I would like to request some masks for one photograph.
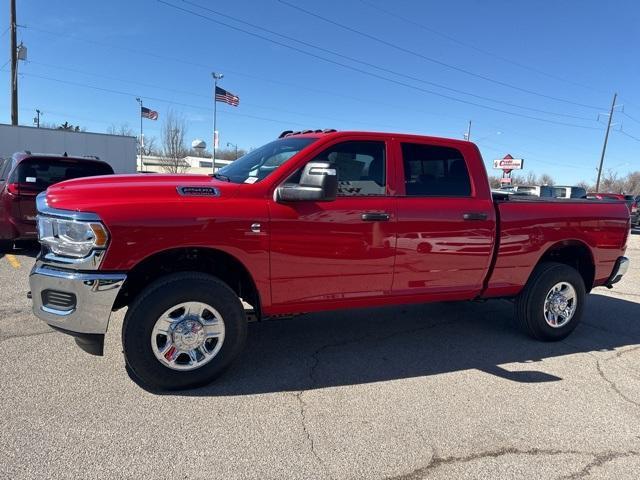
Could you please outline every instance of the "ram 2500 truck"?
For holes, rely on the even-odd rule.
[[[514,299],[515,316],[527,333],[545,342],[564,338],[577,326],[585,307],[585,296],[593,287],[614,285],[629,268],[624,254],[629,230],[629,212],[624,202],[573,199],[559,200],[492,195],[481,155],[472,142],[413,135],[359,132],[309,131],[283,133],[278,139],[247,154],[210,177],[190,175],[139,175],[100,177],[73,180],[54,185],[38,197],[38,229],[42,249],[30,276],[34,313],[56,329],[75,336],[78,344],[90,353],[101,354],[111,312],[127,306],[122,335],[126,364],[141,381],[152,388],[173,389],[192,387],[212,381],[238,356],[247,333],[247,303],[259,318],[316,311],[425,302],[502,298]]]

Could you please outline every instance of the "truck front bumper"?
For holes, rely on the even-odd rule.
[[[38,260],[30,273],[30,284],[34,314],[55,329],[74,336],[79,346],[89,353],[102,355],[104,336],[107,330],[111,312],[116,298],[127,276],[117,273],[81,272],[52,267]]]

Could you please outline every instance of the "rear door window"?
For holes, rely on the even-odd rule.
[[[462,153],[454,148],[412,143],[402,143],[402,149],[406,196],[433,196],[456,197],[467,197],[471,195],[471,185],[468,170]]]
[[[21,162],[16,169],[13,175],[13,181],[18,183],[21,188],[25,188],[31,190],[44,190],[51,185],[65,180],[93,176],[113,174],[113,169],[107,164],[103,162],[49,159],[43,159],[33,158]]]

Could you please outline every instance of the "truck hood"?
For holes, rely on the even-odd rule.
[[[235,195],[239,185],[217,180],[206,175],[173,175],[136,174],[132,175],[117,175],[89,177],[62,182],[49,187],[47,191],[47,202],[50,207],[67,210],[99,213],[105,207],[110,208],[117,205],[143,204],[150,205],[184,201],[186,197],[197,198],[194,189],[187,188],[187,195],[181,195],[178,191],[178,187],[214,187],[220,199],[228,198]],[[204,195],[210,202],[212,195]]]

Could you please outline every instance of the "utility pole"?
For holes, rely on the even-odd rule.
[[[608,139],[614,111],[616,104],[617,93],[614,93],[613,99],[607,125],[604,141],[598,172],[596,186],[596,193],[598,193],[600,184],[601,176],[606,150]]]
[[[232,146],[235,147],[235,156],[234,160],[236,160],[238,157],[238,145],[236,144],[230,143],[232,142],[227,142],[226,146],[228,147]]]
[[[34,119],[34,123],[36,124],[36,128],[40,128],[40,121],[41,111],[38,109],[36,109],[36,116]]]
[[[18,58],[16,33],[16,0],[11,0],[10,5],[10,27],[11,71],[11,125],[18,125],[18,89],[17,66]]]
[[[466,141],[470,141],[471,126],[472,122],[473,121],[469,120],[468,125],[467,131],[465,135],[464,134],[464,138]]]

